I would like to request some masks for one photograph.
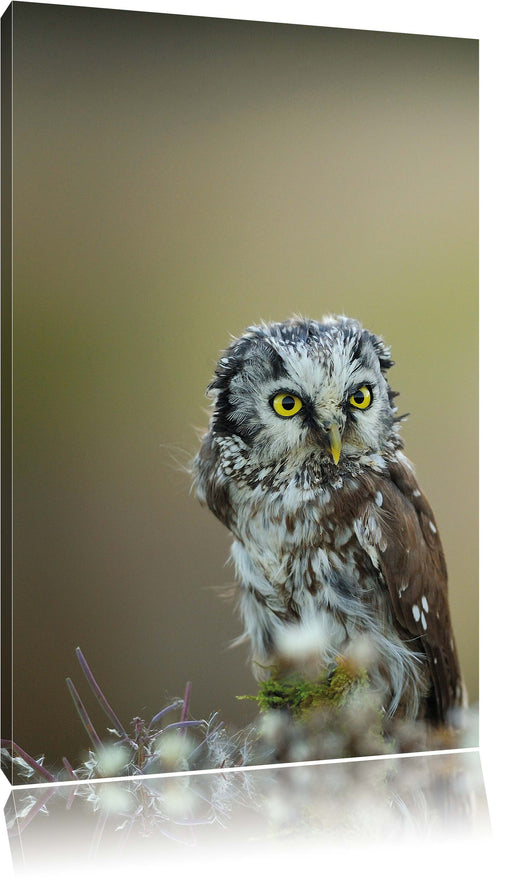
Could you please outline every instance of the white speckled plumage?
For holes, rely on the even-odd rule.
[[[388,714],[421,715],[435,722],[445,721],[451,708],[461,702],[462,685],[449,616],[444,558],[431,509],[417,485],[412,466],[403,453],[394,398],[385,376],[392,362],[383,341],[346,317],[327,317],[319,323],[301,319],[253,327],[232,343],[220,360],[208,393],[214,398],[211,421],[194,464],[197,497],[232,531],[232,559],[239,583],[238,603],[256,674],[279,658],[288,633],[322,635],[316,645],[323,664],[329,666],[337,656],[350,654],[351,645],[363,638],[373,647],[367,670]],[[275,404],[280,394],[288,408],[301,407],[289,415]]]

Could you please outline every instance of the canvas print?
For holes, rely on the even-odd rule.
[[[478,44],[476,40],[14,2],[3,17],[2,468],[2,764],[12,782],[90,779],[432,751],[478,745],[477,349],[478,217]]]

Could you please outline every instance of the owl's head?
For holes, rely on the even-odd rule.
[[[221,357],[208,391],[215,401],[209,432],[218,437],[237,436],[248,446],[261,464],[275,463],[293,454],[300,462],[315,452],[319,458],[341,466],[345,458],[353,460],[364,453],[379,452],[393,441],[398,442],[393,398],[396,394],[391,391],[384,374],[391,365],[390,352],[381,339],[363,328],[357,321],[341,316],[327,316],[320,322],[299,318],[283,322],[253,326],[231,344]]]

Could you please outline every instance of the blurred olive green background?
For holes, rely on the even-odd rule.
[[[298,311],[317,318],[329,310],[354,316],[391,343],[396,364],[390,377],[402,411],[412,412],[402,434],[436,514],[448,561],[453,618],[471,702],[477,699],[478,653],[477,562],[477,41],[26,4],[14,6],[14,738],[30,752],[54,762],[64,753],[76,764],[88,742],[65,687],[65,676],[73,677],[101,733],[108,722],[90,694],[73,652],[80,645],[105,693],[126,726],[136,713],[148,719],[192,681],[192,715],[203,717],[218,709],[223,719],[238,726],[254,717],[255,706],[234,697],[255,690],[245,648],[227,649],[240,627],[232,605],[214,590],[232,582],[228,532],[189,494],[189,479],[180,467],[197,448],[196,427],[206,426],[204,389],[229,335],[260,319],[281,320]]]

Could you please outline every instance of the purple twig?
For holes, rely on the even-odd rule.
[[[191,683],[189,680],[186,684],[181,717],[181,721],[182,723],[186,721],[188,714],[191,690]]]
[[[124,736],[128,735],[109,703],[94,677],[82,651],[77,647],[75,651],[79,662],[93,692],[107,716],[109,717],[117,731]]]
[[[179,729],[194,726],[199,726],[204,724],[206,722],[203,720],[195,720],[197,721],[191,720],[193,721],[182,721],[173,723],[166,726],[162,732],[165,732],[172,729],[181,728]]]
[[[1,747],[10,748],[14,751],[28,764],[32,767],[32,769],[48,781],[53,782],[57,781],[56,777],[51,774],[45,767],[40,764],[12,740],[1,739]]]
[[[181,704],[181,700],[177,700],[172,703],[163,709],[154,716],[151,721],[148,727],[148,731],[152,732],[151,731],[155,723],[159,720],[168,712],[175,709]]]
[[[71,694],[75,707],[82,722],[96,749],[102,749],[102,744],[98,736],[90,719],[83,703],[71,679],[66,677],[66,683]]]
[[[75,773],[70,763],[67,758],[63,755],[62,760],[64,765],[69,775],[72,779],[78,780],[78,776]]]

